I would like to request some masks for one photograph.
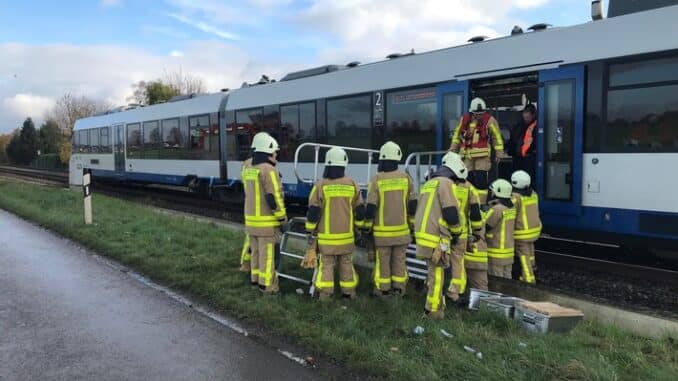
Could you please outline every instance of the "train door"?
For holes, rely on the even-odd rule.
[[[468,90],[469,86],[468,81],[455,82],[438,85],[437,90],[438,117],[437,128],[437,151],[445,150],[449,147],[451,134],[456,126],[457,122],[466,111],[468,107]]]
[[[113,125],[113,131],[114,141],[113,148],[115,168],[116,173],[120,175],[124,173],[125,169],[125,165],[124,161],[125,159],[124,142],[124,124]]]
[[[584,113],[584,66],[573,66],[564,68],[539,71],[539,93],[538,128],[537,190],[541,197],[542,212],[570,215],[577,215],[581,212],[582,186],[582,157]]]

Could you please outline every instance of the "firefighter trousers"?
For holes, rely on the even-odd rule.
[[[244,243],[241,251],[240,262],[240,271],[250,273],[251,271],[251,253],[250,238],[249,234],[246,234]]]
[[[512,262],[507,263],[506,261],[500,261],[494,260],[490,257],[488,261],[488,274],[492,276],[509,279],[511,279]]]
[[[482,156],[484,157],[466,158],[465,157],[464,162],[469,172],[469,180],[477,190],[480,200],[481,205],[487,202],[489,179],[489,172],[492,167],[490,156]]]
[[[375,290],[382,291],[389,291],[392,289],[398,289],[404,294],[408,278],[406,263],[406,255],[407,245],[400,245],[398,246],[382,246],[376,247],[374,274],[374,284]]]
[[[340,286],[343,294],[353,297],[356,295],[356,288],[358,284],[358,276],[353,264],[352,253],[339,255],[326,255],[321,253],[319,256],[319,266],[315,282],[315,285],[320,294],[321,298],[333,294],[335,286],[334,276],[335,270],[338,266]]]
[[[278,278],[275,268],[275,255],[277,248],[277,236],[258,236],[250,235],[251,259],[251,283],[258,283],[264,292],[274,293],[279,291]]]
[[[487,269],[468,269],[467,267],[466,271],[467,277],[468,287],[486,291],[488,290],[488,273]]]
[[[467,245],[467,239],[458,239],[457,243],[452,246],[451,257],[451,281],[446,293],[447,296],[454,301],[458,300],[460,294],[464,292],[466,285],[466,272],[464,266],[464,255]]]
[[[517,259],[518,259],[521,271],[520,280],[527,283],[535,283],[536,279],[534,274],[535,252],[534,246],[534,242],[530,242],[518,240],[515,240],[515,247]]]
[[[445,306],[445,299],[443,294],[444,284],[444,268],[442,264],[433,264],[430,259],[426,259],[428,273],[426,282],[427,286],[427,294],[425,308],[429,313],[438,313],[442,317]]]

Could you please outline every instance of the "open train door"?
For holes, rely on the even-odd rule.
[[[584,66],[579,65],[555,69],[539,71],[539,97],[537,151],[537,172],[536,187],[541,199],[542,214],[551,215],[577,215],[581,214],[582,190],[582,159],[584,112]]]
[[[468,81],[457,81],[437,85],[437,92],[438,117],[437,126],[437,142],[436,151],[446,150],[449,147],[451,135],[458,121],[468,108],[468,101],[469,85]]]

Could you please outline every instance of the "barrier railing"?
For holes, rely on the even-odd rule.
[[[425,182],[427,177],[435,170],[436,171],[439,158],[448,151],[427,151],[425,152],[416,152],[412,153],[406,158],[404,166],[407,173],[413,178],[417,192],[418,193],[421,185]],[[422,174],[422,165],[426,165],[426,171]],[[414,166],[414,175],[412,172],[412,166]],[[423,158],[427,160],[422,160]]]
[[[350,153],[353,152],[366,153],[368,157],[367,164],[367,177],[364,183],[359,182],[360,188],[366,188],[372,176],[372,168],[375,163],[373,160],[373,155],[378,154],[378,150],[340,146],[331,145],[316,143],[303,143],[295,150],[294,163],[294,169],[295,175],[300,182],[310,184],[315,184],[319,178],[320,160],[320,152],[322,148],[328,150],[331,148],[338,147],[344,149],[349,155],[349,165],[351,165]],[[313,178],[304,177],[300,174],[299,163],[300,152],[307,147],[314,148],[313,174]]]

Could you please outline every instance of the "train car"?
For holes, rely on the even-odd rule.
[[[217,108],[205,112],[218,113],[220,150],[208,171],[190,170],[196,163],[146,158],[145,120],[163,120],[166,115],[138,119],[148,110],[174,110],[181,102],[126,111],[140,116],[121,121],[127,129],[126,160],[132,177],[142,174],[145,180],[164,182],[168,178],[184,184],[188,179],[238,189],[241,162],[247,157],[252,136],[259,131],[269,131],[281,144],[279,167],[287,197],[303,201],[311,188],[297,178],[292,160],[298,145],[308,142],[377,149],[386,140],[398,141],[406,153],[447,149],[450,133],[472,98],[482,96],[501,125],[505,138],[527,101],[538,107],[537,172],[535,187],[540,194],[543,220],[548,234],[616,242],[636,237],[657,246],[674,247],[678,244],[678,205],[671,191],[678,188],[674,167],[678,164],[678,38],[678,7],[674,1],[613,1],[608,18],[595,17],[593,22],[555,29],[539,23],[525,32],[494,39],[474,38],[470,44],[423,53],[392,54],[384,61],[366,64],[330,65],[289,74],[277,82],[263,82],[222,94]],[[349,173],[360,179],[367,173],[366,156],[352,155]],[[311,174],[313,166],[311,151],[301,154],[301,172]],[[130,123],[144,137],[142,148],[130,144]],[[113,123],[113,119],[86,122],[89,127],[99,127]]]

